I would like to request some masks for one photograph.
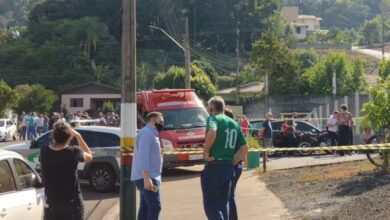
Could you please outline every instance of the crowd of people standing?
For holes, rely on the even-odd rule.
[[[47,113],[27,112],[23,112],[19,117],[15,116],[13,117],[17,118],[17,124],[19,136],[19,140],[32,140],[49,130],[52,130],[55,123],[59,121],[68,122],[70,123],[75,121],[86,120],[90,120],[93,118],[86,112],[81,113],[81,112],[66,114],[65,113],[53,112],[50,117]],[[119,126],[120,122],[120,116],[114,112],[109,112],[104,115],[101,111],[98,115],[99,125],[112,126]]]

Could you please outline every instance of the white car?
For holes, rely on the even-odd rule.
[[[88,180],[93,189],[98,192],[107,192],[113,190],[117,183],[119,183],[120,169],[120,127],[92,126],[82,126],[75,128],[81,135],[90,148],[93,154],[93,160],[89,163],[79,163],[78,166],[79,177],[82,179]],[[41,167],[40,168],[39,155],[41,146],[46,146],[52,143],[52,131],[48,131],[30,142],[26,142],[21,144],[14,144],[3,147],[3,149],[15,151],[23,155],[30,166],[39,171]],[[74,138],[69,145],[77,145],[77,141]]]
[[[13,120],[5,119],[0,119],[0,140],[4,141],[9,140],[12,138],[14,140],[16,140],[17,130],[16,125],[11,121]]]
[[[33,220],[38,220],[43,219],[45,198],[43,185],[41,179],[34,169],[33,169],[26,163],[21,155],[15,152],[0,150],[0,220],[18,220],[27,218]]]

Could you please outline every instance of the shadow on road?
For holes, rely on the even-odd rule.
[[[115,187],[115,190],[111,192],[107,193],[99,193],[94,191],[87,185],[81,185],[82,195],[83,193],[83,198],[85,201],[94,200],[101,200],[113,198],[117,198],[119,195],[119,186]]]
[[[357,196],[381,186],[389,185],[390,183],[390,175],[374,173],[375,174],[368,174],[360,177],[360,178],[345,182],[338,187],[338,191],[333,195],[336,196],[340,197],[347,196]]]
[[[186,168],[180,168],[164,169],[163,174],[162,180],[163,182],[167,182],[181,180],[195,178],[199,178],[201,173],[201,169],[200,167],[196,167],[195,170],[193,167],[190,167]]]

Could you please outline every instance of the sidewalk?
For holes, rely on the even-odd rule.
[[[239,219],[250,220],[268,220],[289,219],[289,215],[282,202],[270,191],[266,187],[264,182],[260,181],[254,170],[244,171],[238,183],[236,195],[236,200],[238,208]],[[199,172],[184,178],[180,178],[173,181],[170,177],[164,179],[161,188],[162,212],[161,210],[160,220],[201,220],[206,219],[203,209],[202,198],[200,184]],[[119,219],[119,200],[115,205],[111,207],[102,220],[114,220]],[[140,197],[137,194],[137,199]]]

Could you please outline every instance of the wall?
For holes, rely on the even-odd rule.
[[[93,98],[100,99],[120,99],[122,95],[118,94],[79,94],[81,95],[73,94],[63,94],[61,98],[61,106],[64,106],[65,104],[65,107],[68,111],[73,113],[78,111],[82,112],[91,108],[91,99],[95,99]],[[75,108],[77,107],[70,107],[70,99],[72,99],[73,98],[82,98],[84,99],[83,103],[83,107]]]

